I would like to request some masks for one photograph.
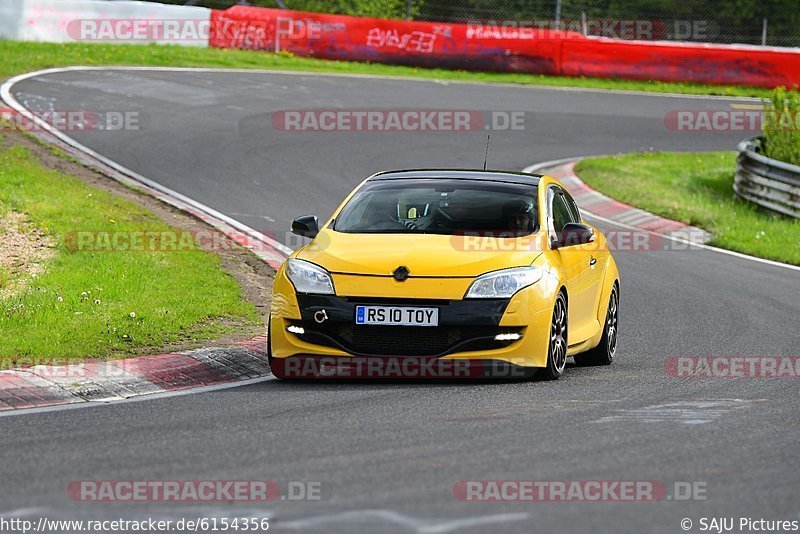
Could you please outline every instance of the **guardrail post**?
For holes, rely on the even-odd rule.
[[[554,19],[554,24],[553,28],[554,30],[558,30],[560,25],[561,11],[561,0],[556,0]]]

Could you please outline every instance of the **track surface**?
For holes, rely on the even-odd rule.
[[[466,384],[287,384],[274,381],[221,391],[77,410],[0,418],[0,448],[3,452],[0,512],[65,518],[270,515],[274,530],[428,532],[470,531],[605,532],[680,532],[680,519],[721,516],[798,520],[800,475],[797,445],[800,432],[798,381],[790,379],[680,380],[665,375],[664,360],[671,355],[799,355],[800,275],[796,272],[707,251],[686,252],[616,253],[622,276],[622,333],[617,362],[609,368],[571,369],[557,382]],[[308,108],[445,108],[528,112],[525,131],[493,133],[489,167],[518,169],[537,161],[577,155],[653,149],[687,150],[732,149],[743,134],[678,133],[664,127],[664,113],[678,109],[728,109],[727,101],[412,81],[259,73],[105,72],[54,73],[17,84],[14,94],[32,108],[140,111],[145,118],[141,132],[75,132],[74,138],[135,171],[292,244],[284,232],[292,217],[311,212],[326,218],[345,193],[367,175],[384,168],[427,166],[481,166],[485,133],[286,133],[271,129],[271,111]],[[268,507],[173,505],[116,506],[72,503],[65,494],[68,481],[85,479],[260,479],[321,481],[324,498],[318,502],[278,502]],[[646,503],[462,503],[452,496],[455,482],[480,479],[621,480],[699,481],[707,484],[707,501]]]

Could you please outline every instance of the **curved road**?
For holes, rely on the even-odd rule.
[[[539,532],[681,532],[681,520],[720,516],[800,520],[800,473],[797,446],[800,436],[800,400],[796,379],[676,379],[664,373],[664,360],[671,356],[800,355],[800,273],[706,250],[616,254],[623,282],[621,343],[616,364],[607,368],[570,368],[558,382],[454,384],[383,383],[289,384],[275,381],[219,391],[70,410],[0,418],[2,466],[0,515],[61,518],[162,517],[269,515],[275,531],[356,532],[534,531]],[[732,149],[744,134],[672,132],[662,119],[672,109],[729,109],[727,100],[298,74],[136,71],[111,70],[46,74],[15,85],[14,96],[33,109],[140,111],[143,123],[139,131],[73,133],[74,138],[115,161],[291,245],[285,231],[292,217],[312,212],[326,218],[345,193],[366,176],[380,169],[416,166],[481,166],[486,133],[329,133],[276,131],[269,122],[273,111],[312,108],[454,109],[525,112],[525,130],[493,133],[489,167],[518,169],[538,161],[578,155],[654,149],[687,150]],[[89,479],[266,479],[321,482],[323,490],[320,501],[276,502],[269,506],[113,505],[72,503],[66,495],[68,481]],[[484,479],[567,480],[659,480],[672,492],[674,481],[704,484],[706,500],[646,502],[463,503],[452,495],[457,481]]]

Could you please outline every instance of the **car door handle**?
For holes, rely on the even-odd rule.
[[[597,259],[592,257],[589,263],[590,266],[594,266],[597,262]]]

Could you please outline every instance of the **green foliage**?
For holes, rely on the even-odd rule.
[[[771,99],[764,99],[765,112],[762,128],[765,156],[796,165],[800,165],[800,92],[796,89],[788,90],[783,87],[778,87],[773,91]]]
[[[283,4],[290,10],[379,18],[402,19],[406,18],[407,0],[283,0]],[[195,5],[205,7],[217,9],[226,9],[236,4],[236,0],[198,0]],[[249,4],[254,7],[279,8],[279,4],[274,0],[249,0]],[[421,0],[413,0],[411,7],[411,13],[412,17],[417,14],[422,3]],[[185,4],[185,0],[150,0],[171,4]]]
[[[375,18],[404,19],[406,15],[407,4],[406,0],[284,0],[286,7],[293,10],[340,14]],[[421,2],[412,2],[412,16],[417,13]]]

